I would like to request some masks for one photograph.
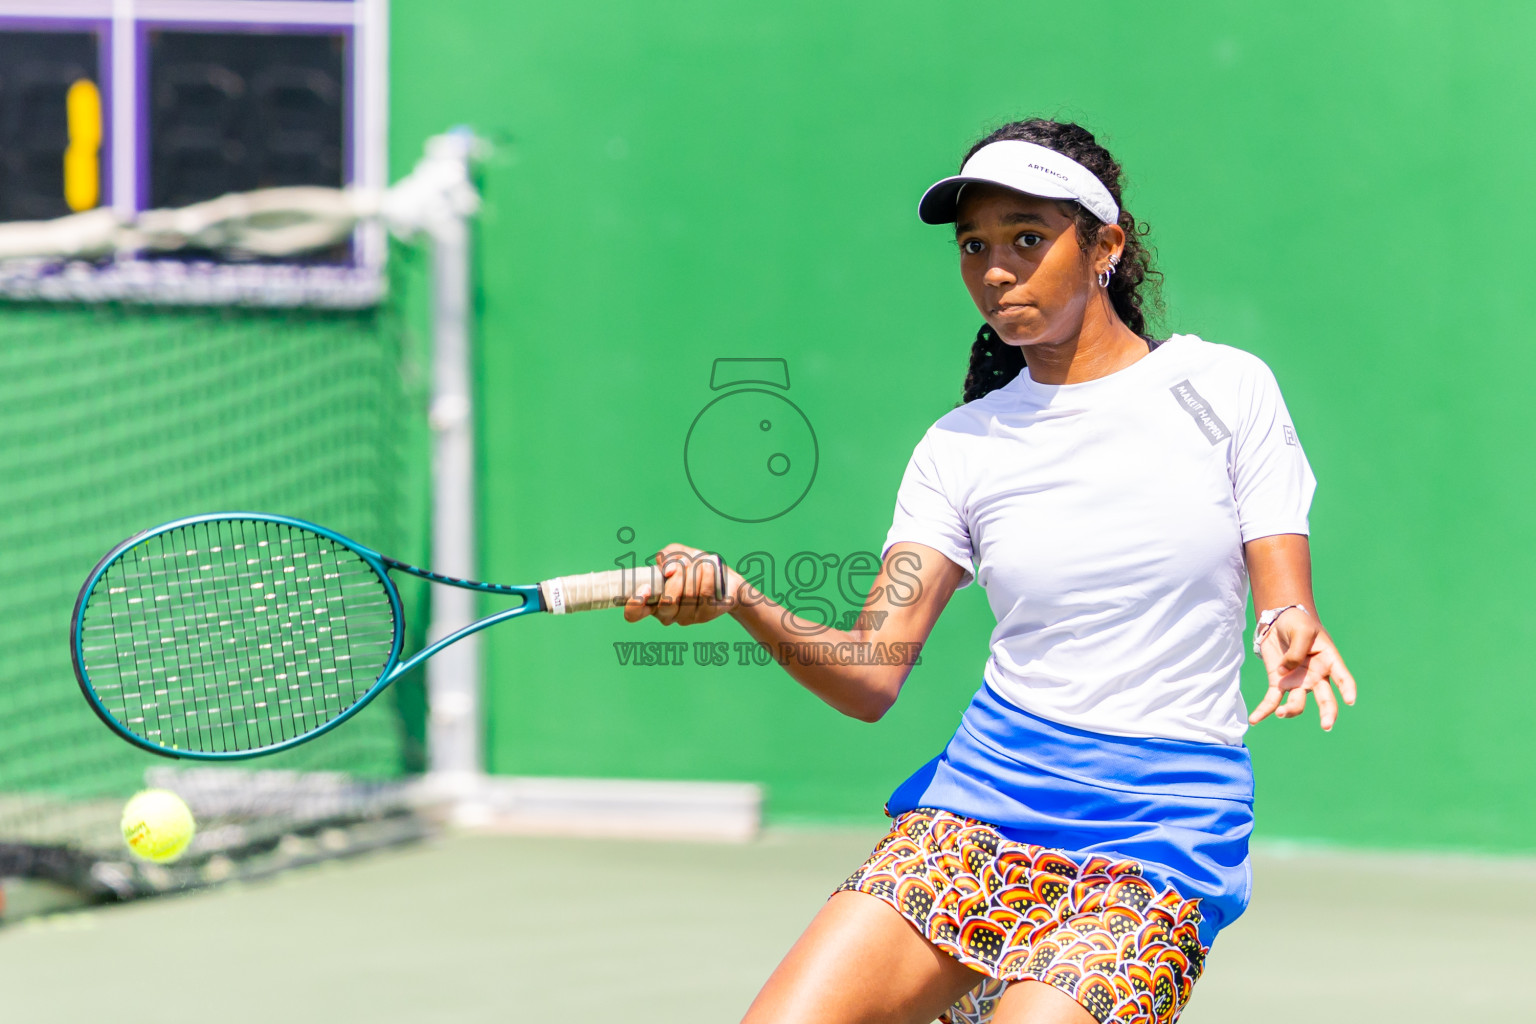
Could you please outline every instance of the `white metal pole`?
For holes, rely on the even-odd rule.
[[[356,6],[354,28],[357,40],[358,60],[363,86],[358,95],[362,127],[354,185],[367,189],[382,189],[388,185],[388,115],[389,93],[388,56],[389,0],[361,0]],[[361,225],[358,232],[359,254],[363,266],[371,270],[383,266],[387,245],[385,228],[381,224],[369,222]]]
[[[470,251],[469,210],[446,203],[427,226],[432,243],[433,317],[433,395],[429,417],[434,434],[433,481],[432,569],[459,578],[477,578],[470,328]],[[482,669],[480,639],[477,634],[453,644],[427,662],[429,710],[429,767],[435,783],[463,808],[474,801],[483,772],[480,701]],[[433,642],[477,618],[477,594],[459,588],[435,587],[429,633]],[[438,136],[429,141],[427,159],[457,162],[464,186],[468,188],[468,165],[476,140],[467,131]]]
[[[137,163],[138,159],[138,113],[133,98],[138,94],[137,35],[134,0],[113,0],[111,40],[111,157],[112,207],[123,220],[131,220],[138,211]]]

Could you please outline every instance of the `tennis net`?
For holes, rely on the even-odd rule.
[[[101,725],[81,698],[71,670],[67,633],[75,593],[93,565],[113,544],[141,528],[186,514],[214,510],[274,510],[324,523],[379,550],[419,553],[427,538],[425,390],[399,308],[390,301],[355,311],[0,302],[0,652],[0,876],[40,878],[106,899],[209,883],[422,833],[404,782],[424,763],[424,697],[418,680],[403,680],[346,728],[261,763],[261,771],[183,770],[123,743]],[[166,868],[128,859],[116,825],[125,796],[154,783],[179,790],[199,817],[200,835],[184,862]],[[426,622],[426,615],[408,608],[407,622]]]

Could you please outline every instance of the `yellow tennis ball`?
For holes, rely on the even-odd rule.
[[[168,790],[155,789],[142,791],[132,797],[125,806],[121,822],[124,838],[131,851],[141,858],[160,863],[174,861],[184,852],[195,834],[195,822],[190,810],[178,795]]]

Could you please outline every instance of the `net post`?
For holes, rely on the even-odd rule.
[[[388,60],[389,0],[360,0],[356,6],[354,26],[359,48],[359,70],[365,82],[359,93],[360,116],[364,143],[360,150],[355,185],[366,190],[382,190],[388,186],[388,160],[387,155],[389,88]],[[365,220],[359,223],[357,233],[358,252],[362,263],[369,267],[382,267],[386,259],[387,235],[384,225],[375,221]]]
[[[474,499],[475,492],[470,339],[470,210],[461,204],[442,203],[423,220],[432,248],[433,354],[433,395],[429,415],[433,436],[432,566],[442,574],[463,578],[480,578],[476,563]],[[450,802],[459,816],[472,814],[484,772],[480,705],[482,678],[481,639],[475,634],[447,648],[427,662],[429,781],[433,789]],[[433,163],[437,174],[469,188],[469,163],[478,141],[466,130],[429,138],[423,163]],[[470,590],[443,587],[434,591],[428,641],[434,641],[476,620],[478,595]]]
[[[134,0],[113,0],[112,7],[110,112],[107,116],[111,127],[111,206],[122,219],[129,220],[138,212],[138,112],[133,101],[138,83],[138,50],[135,23]]]

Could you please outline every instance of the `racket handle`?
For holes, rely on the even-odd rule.
[[[619,569],[555,578],[539,583],[544,605],[548,611],[559,614],[623,606],[643,585],[649,585],[652,591],[646,603],[655,604],[661,592],[665,579],[659,567],[654,565],[641,565],[631,569]]]

